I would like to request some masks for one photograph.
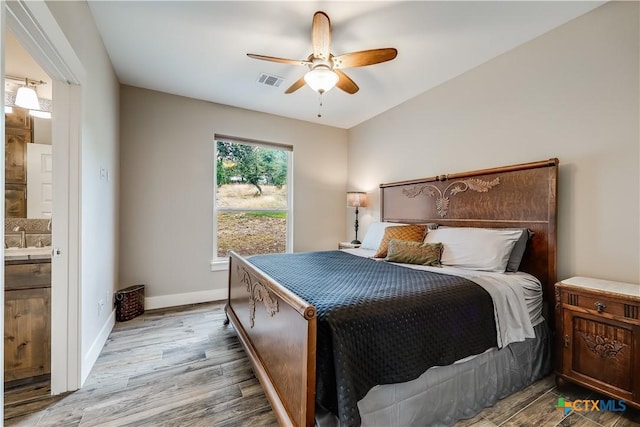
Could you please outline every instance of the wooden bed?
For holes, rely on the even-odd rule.
[[[545,302],[553,300],[556,277],[556,248],[557,176],[558,158],[549,160],[385,184],[380,185],[381,221],[405,223],[436,223],[449,226],[497,228],[528,228],[535,233],[530,241],[519,270],[532,274],[542,282]],[[284,426],[314,426],[315,411],[316,367],[316,308],[231,251],[229,270],[229,293],[226,307],[227,321],[232,323],[249,357],[280,424]],[[553,313],[544,316],[549,322],[553,322]],[[546,304],[549,310],[553,310],[553,304]]]

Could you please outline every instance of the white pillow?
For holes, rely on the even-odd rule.
[[[364,249],[374,250],[378,250],[386,228],[392,226],[407,225],[403,223],[383,222],[374,222],[369,226],[365,235],[362,241],[361,248]]]
[[[511,253],[516,243],[522,234],[522,230],[515,230],[462,227],[441,227],[435,230],[429,230],[423,242],[432,243],[442,242],[443,246],[441,261],[442,265],[460,267],[473,270],[499,272],[504,273]]]

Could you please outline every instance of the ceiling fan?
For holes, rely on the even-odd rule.
[[[326,13],[319,11],[314,14],[311,34],[313,51],[306,60],[295,60],[247,53],[251,58],[281,63],[307,66],[310,70],[302,77],[291,85],[284,93],[289,94],[294,92],[306,84],[321,95],[335,86],[350,94],[355,94],[359,89],[357,84],[341,70],[347,68],[361,67],[393,60],[397,55],[397,50],[393,48],[385,48],[360,51],[335,56],[330,52],[331,34],[331,26],[329,18]]]

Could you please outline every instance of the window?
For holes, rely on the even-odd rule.
[[[283,145],[220,135],[215,135],[214,172],[214,230],[213,243],[214,253],[212,265],[214,270],[227,268],[227,253],[231,250],[243,255],[287,252],[291,250],[292,198],[292,147]]]

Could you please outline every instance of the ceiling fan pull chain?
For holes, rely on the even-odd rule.
[[[320,111],[322,106],[323,106],[322,95],[323,95],[320,91],[319,96],[319,105],[317,117],[321,118],[322,116]]]

